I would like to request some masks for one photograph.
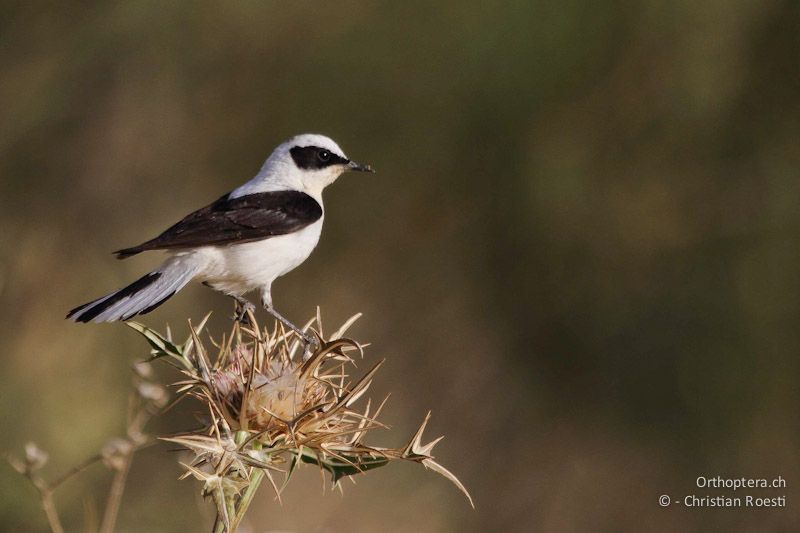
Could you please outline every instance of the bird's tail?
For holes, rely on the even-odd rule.
[[[189,282],[196,273],[196,269],[191,267],[184,262],[173,259],[168,261],[157,270],[149,273],[127,286],[115,292],[77,307],[69,312],[66,318],[78,322],[109,322],[129,319],[136,315],[145,314],[155,309]]]

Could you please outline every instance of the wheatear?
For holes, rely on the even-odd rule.
[[[120,259],[151,250],[167,250],[168,256],[161,266],[126,287],[73,309],[66,317],[78,322],[108,322],[128,319],[152,311],[192,280],[197,280],[233,298],[239,303],[241,316],[253,305],[242,297],[250,291],[259,291],[263,306],[283,324],[309,339],[303,332],[274,310],[270,289],[274,280],[294,269],[306,259],[318,243],[324,218],[322,191],[346,171],[372,171],[371,167],[351,161],[331,138],[314,134],[303,134],[292,138],[275,149],[254,178],[211,204],[190,214],[155,238],[136,246],[115,252]]]

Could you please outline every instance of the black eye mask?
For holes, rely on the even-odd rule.
[[[296,146],[290,149],[290,153],[295,163],[299,168],[308,170],[315,169],[320,169],[334,165],[344,165],[350,162],[348,159],[341,157],[327,149],[314,146],[308,146],[304,147]]]

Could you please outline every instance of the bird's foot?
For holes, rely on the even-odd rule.
[[[305,343],[305,348],[303,354],[303,361],[307,360],[316,352],[320,349],[321,345],[318,337],[314,335],[307,333],[303,333],[301,337]]]
[[[311,333],[304,331],[288,322],[283,325],[295,333],[300,340],[306,345],[306,349],[309,350],[314,351],[318,349],[320,345],[319,339]]]
[[[243,325],[248,326],[250,325],[250,321],[248,312],[253,312],[254,314],[256,308],[254,304],[246,300],[242,299],[236,299],[236,308],[232,317],[233,320],[238,322]]]
[[[320,345],[319,339],[311,333],[302,330],[284,317],[269,305],[265,305],[265,309],[282,324],[286,328],[294,332],[305,344],[304,359],[306,359],[317,350],[319,349]]]

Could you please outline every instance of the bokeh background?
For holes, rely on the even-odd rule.
[[[123,432],[131,365],[148,351],[140,337],[121,325],[76,325],[62,320],[67,309],[129,282],[160,262],[157,252],[118,263],[109,252],[139,242],[251,177],[274,146],[296,132],[322,132],[334,137],[351,157],[377,167],[375,176],[346,175],[326,192],[327,222],[319,248],[304,265],[275,284],[275,301],[284,314],[300,322],[320,306],[329,326],[363,311],[353,335],[370,346],[368,358],[388,357],[372,396],[393,393],[384,416],[394,431],[372,435],[375,444],[400,445],[431,408],[430,436],[446,435],[436,456],[472,490],[476,511],[445,480],[412,465],[390,466],[346,485],[344,496],[325,491],[314,467],[304,468],[277,505],[265,489],[250,514],[249,531],[499,531],[748,530],[787,529],[800,520],[800,386],[800,105],[800,4],[792,0],[714,0],[703,2],[184,2],[3,2],[0,23],[0,403],[2,450],[18,453],[32,439],[52,455],[45,474],[55,476]],[[193,481],[178,481],[177,455],[160,445],[136,456],[118,524],[121,531],[194,531],[208,528],[209,513]],[[699,476],[786,478],[786,491],[749,491],[754,496],[787,495],[787,508],[762,511],[659,508],[658,495],[730,494],[694,487]],[[0,530],[35,531],[47,527],[34,490],[7,465],[0,465]],[[231,303],[200,286],[191,286],[144,321],[181,330],[186,319],[215,310],[212,332],[226,330]],[[103,505],[110,475],[99,465],[58,491],[57,501],[69,530],[81,530],[86,508]],[[151,430],[163,433],[192,426],[190,405],[157,421]]]

